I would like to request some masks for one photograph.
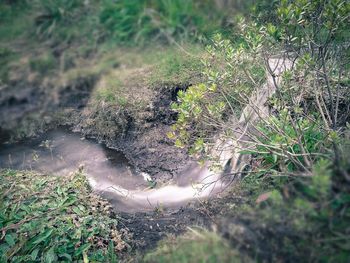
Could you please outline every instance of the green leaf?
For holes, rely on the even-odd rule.
[[[32,242],[34,243],[32,244],[38,244],[43,241],[49,238],[51,235],[53,231],[53,229],[49,229],[51,230],[47,230],[43,233],[37,236],[36,240]]]
[[[48,251],[45,256],[45,263],[51,263],[55,261],[56,257],[54,250],[54,247],[51,247]]]
[[[88,250],[91,246],[91,244],[85,244],[81,246],[74,252],[75,257],[76,256],[79,256],[80,255],[84,252]]]
[[[15,245],[15,241],[12,235],[11,234],[7,234],[5,237],[5,240],[9,246],[14,246]]]
[[[22,205],[20,208],[25,211],[25,212],[30,213],[30,210],[28,206]]]
[[[117,257],[115,253],[114,244],[112,241],[110,241],[108,246],[107,255],[110,263],[111,262],[117,262]]]
[[[38,248],[34,250],[33,250],[30,256],[31,256],[31,260],[34,260],[32,261],[36,260],[39,250]]]
[[[70,255],[66,253],[62,254],[61,254],[58,256],[66,258],[70,263],[72,261],[72,259],[71,255]]]
[[[272,155],[273,159],[273,162],[276,163],[277,163],[278,158],[279,157],[275,154]]]
[[[77,201],[77,198],[71,195],[69,196],[62,201],[59,205],[59,206],[66,207],[71,205]]]
[[[78,214],[76,215],[81,215],[82,214],[79,208],[75,206],[76,207],[72,207],[74,208],[72,209],[74,213]]]
[[[84,263],[89,263],[89,261],[87,253],[84,251],[83,254],[83,259]]]
[[[56,191],[58,195],[62,195],[62,190],[60,186],[58,186],[56,190]]]

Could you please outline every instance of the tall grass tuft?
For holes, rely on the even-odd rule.
[[[178,37],[185,39],[201,34],[206,34],[212,31],[216,23],[209,23],[209,12],[206,12],[209,8],[208,2],[202,2],[191,0],[153,0],[149,1],[143,0],[121,0],[119,1],[105,0],[100,15],[100,22],[105,26],[109,33],[116,41],[123,42],[143,43],[148,40],[156,40],[160,39],[167,42],[171,42]],[[215,12],[210,12],[215,15]]]

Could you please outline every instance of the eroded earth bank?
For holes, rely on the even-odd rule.
[[[30,80],[26,79],[14,80],[4,86],[1,95],[1,134],[2,144],[0,152],[0,164],[3,169],[29,170],[52,176],[66,176],[81,170],[86,175],[93,190],[111,203],[115,215],[122,221],[120,228],[128,233],[128,237],[135,252],[146,251],[154,248],[159,240],[172,234],[184,233],[190,225],[209,227],[214,223],[212,213],[207,208],[207,199],[217,197],[218,191],[209,192],[201,197],[199,188],[193,185],[203,180],[202,169],[195,160],[190,158],[186,149],[177,147],[167,136],[176,119],[176,112],[171,109],[171,104],[177,101],[177,92],[186,90],[190,83],[149,84],[144,80],[150,72],[146,70],[133,70],[127,73],[127,83],[121,96],[125,96],[126,106],[117,101],[107,102],[96,95],[104,86],[106,81],[110,81],[111,75],[118,74],[121,70],[117,69],[106,75],[81,78],[56,86],[48,80]]]

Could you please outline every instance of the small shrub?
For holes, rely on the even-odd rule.
[[[283,110],[278,116],[273,116],[258,125],[259,134],[262,136],[257,140],[255,148],[257,150],[255,159],[261,159],[262,168],[267,170],[274,169],[278,170],[282,169],[286,173],[296,171],[300,171],[307,167],[321,157],[322,153],[326,155],[326,149],[330,147],[330,140],[327,133],[323,130],[321,121],[314,120],[300,116],[294,121],[292,116],[287,110]],[[254,150],[249,151],[249,153],[254,155]]]
[[[200,75],[198,71],[202,68],[201,58],[203,57],[204,49],[200,47],[193,45],[189,45],[185,47],[186,51],[173,48],[169,48],[154,55],[151,62],[154,64],[152,71],[148,79],[149,83],[155,88],[166,85],[173,86],[184,86],[190,83],[197,83],[200,79]]]
[[[178,113],[177,123],[172,127],[174,132],[168,133],[169,137],[175,140],[177,145],[181,147],[188,144],[193,145],[191,153],[205,153],[206,143],[211,143],[213,135],[219,130],[230,129],[227,125],[229,116],[234,116],[238,119],[240,114],[248,99],[257,85],[262,85],[265,80],[265,76],[262,57],[257,53],[260,48],[260,41],[258,37],[252,37],[246,43],[252,47],[250,49],[242,44],[238,46],[234,45],[230,40],[223,38],[220,34],[216,34],[213,39],[212,44],[207,47],[207,54],[209,55],[202,60],[202,75],[205,82],[189,87],[186,91],[178,93],[178,101],[172,105],[173,109]],[[243,34],[249,34],[248,31]]]

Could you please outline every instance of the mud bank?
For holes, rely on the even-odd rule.
[[[212,178],[207,177],[206,168],[199,166],[194,162],[187,165],[179,172],[172,182],[162,185],[151,179],[150,175],[131,165],[123,153],[108,148],[103,145],[84,138],[63,128],[57,128],[36,138],[13,144],[2,144],[0,151],[0,167],[17,170],[30,170],[54,176],[66,176],[79,170],[84,171],[92,189],[100,195],[108,200],[117,212],[125,212],[130,213],[144,211],[158,211],[176,210],[193,200],[206,198],[217,193],[222,185],[211,183]],[[210,180],[209,184],[202,180]]]
[[[176,95],[179,90],[185,89],[188,85],[179,85],[177,86],[165,86],[156,90],[150,90],[152,97],[147,100],[147,105],[136,111],[125,108],[120,109],[118,106],[113,105],[99,106],[97,109],[90,105],[80,112],[78,124],[74,126],[74,131],[77,131],[90,138],[94,138],[104,143],[109,147],[123,152],[132,164],[143,172],[147,173],[155,180],[160,183],[168,182],[174,178],[191,161],[186,150],[174,146],[174,142],[167,137],[167,133],[171,130],[170,126],[176,121],[176,113],[171,110],[170,106],[172,102],[176,101]]]
[[[96,106],[93,93],[98,87],[101,76],[94,75],[83,78],[78,78],[66,83],[56,84],[54,79],[50,81],[37,78],[28,80],[29,76],[24,73],[25,77],[14,80],[1,87],[0,94],[0,127],[1,141],[6,141],[12,138],[16,140],[30,137],[34,137],[54,128],[63,125],[69,126],[72,131],[79,132],[89,138],[93,138],[104,143],[109,147],[123,152],[129,160],[131,164],[146,173],[159,182],[169,182],[184,166],[189,160],[186,150],[176,148],[166,135],[170,130],[170,125],[175,121],[176,115],[170,108],[170,104],[175,101],[178,90],[184,89],[189,85],[166,85],[156,88],[145,86],[141,83],[130,82],[129,94],[139,94],[143,97],[141,103],[130,100],[131,104],[122,107],[116,103],[108,103]]]
[[[36,169],[40,171],[60,174],[69,173],[82,167],[86,172],[99,170],[95,177],[102,176],[105,180],[100,181],[100,187],[105,182],[110,183],[122,177],[118,182],[133,190],[143,190],[150,186],[149,182],[140,177],[140,173],[147,173],[158,186],[175,183],[180,187],[191,184],[194,178],[184,176],[193,162],[186,153],[186,149],[178,149],[166,135],[170,130],[170,126],[176,119],[176,113],[171,110],[170,106],[172,102],[176,100],[177,92],[186,88],[189,84],[179,85],[165,85],[161,88],[153,89],[143,87],[151,96],[147,99],[147,103],[142,109],[135,112],[127,108],[122,109],[116,105],[107,105],[103,108],[95,108],[91,101],[91,92],[94,90],[97,78],[92,78],[61,87],[42,88],[35,92],[36,85],[27,86],[20,92],[6,88],[6,92],[1,93],[0,106],[1,110],[0,129],[3,134],[1,138],[4,142],[11,137],[11,129],[29,125],[30,132],[24,131],[23,138],[17,146],[21,145],[17,150],[18,156],[9,156],[13,145],[1,146],[2,155],[0,168]],[[114,199],[117,216],[122,218],[124,227],[128,228],[133,235],[134,242],[132,246],[139,250],[144,251],[154,247],[159,240],[168,235],[181,233],[186,230],[188,225],[198,225],[207,227],[213,223],[205,210],[204,212],[198,203],[189,203],[193,198],[183,200],[172,207],[167,207],[158,202],[148,206],[147,212],[139,212],[139,207],[135,210],[130,209],[130,204],[119,199]],[[68,135],[84,142],[91,138],[108,146],[97,145],[103,154],[90,154],[94,146],[86,149],[75,150],[62,148],[60,154],[54,155],[60,140],[57,133],[54,141],[46,132],[56,128],[61,125],[67,125],[65,129],[79,133]],[[96,125],[96,120],[100,117],[99,113],[103,113],[102,126]],[[111,178],[111,171],[120,173],[117,178]],[[83,157],[71,156],[74,150]],[[33,92],[31,99],[23,99]],[[44,158],[39,166],[37,158]],[[32,150],[33,144],[36,144],[36,152]],[[107,193],[102,196],[111,200]],[[74,160],[70,163],[66,164],[68,159]],[[27,154],[24,148],[31,149]],[[34,136],[34,140],[27,139]],[[117,164],[121,162],[122,166]]]
[[[187,169],[183,169],[176,178],[178,181],[176,185],[162,186],[158,189],[156,185],[151,189],[152,182],[148,181],[148,177],[130,163],[123,153],[108,148],[103,145],[63,128],[60,128],[47,132],[38,137],[13,144],[2,144],[0,148],[0,167],[21,170],[31,170],[46,174],[60,176],[66,176],[79,170],[83,170],[94,191],[109,201],[113,208],[116,217],[121,221],[120,227],[132,235],[132,240],[130,244],[136,251],[141,252],[155,247],[158,241],[170,235],[176,235],[186,231],[187,226],[194,225],[208,228],[213,223],[213,219],[198,201],[194,195],[196,191],[191,185],[197,178],[199,174],[194,164],[187,166]],[[147,202],[135,202],[132,195],[124,196],[115,192],[117,188],[121,188],[138,193],[146,198]],[[160,198],[157,203],[151,198],[154,192]],[[175,189],[177,191],[169,191],[169,186]],[[201,202],[206,202],[203,198]]]

